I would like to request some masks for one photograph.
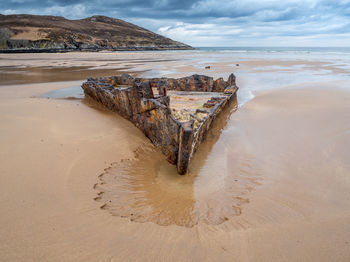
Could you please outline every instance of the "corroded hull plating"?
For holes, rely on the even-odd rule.
[[[179,174],[185,174],[192,156],[205,136],[213,121],[227,104],[236,101],[236,95],[237,87],[235,81],[235,77],[232,73],[226,81],[221,78],[215,80],[211,77],[200,75],[194,75],[187,77],[177,79],[167,78],[153,78],[149,79],[141,78],[134,78],[124,73],[122,76],[115,76],[97,79],[89,79],[82,84],[85,95],[89,96],[109,109],[118,113],[132,122],[160,149],[170,163],[176,165]],[[179,110],[170,106],[172,96],[167,95],[168,91],[177,91],[190,94],[197,92],[200,97],[200,92],[213,92],[214,96],[191,111],[184,109]],[[153,93],[153,88],[157,88],[157,94]],[[192,97],[189,101],[195,100]]]

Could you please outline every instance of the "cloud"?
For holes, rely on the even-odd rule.
[[[58,15],[73,19],[78,19],[98,14],[124,19],[171,38],[197,46],[268,45],[272,46],[281,45],[312,45],[316,46],[325,45],[348,45],[350,39],[347,32],[350,32],[350,0],[281,0],[177,0],[90,0],[10,0],[3,3],[0,8],[0,13],[6,14],[19,13]]]

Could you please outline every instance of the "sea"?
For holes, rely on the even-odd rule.
[[[294,86],[316,86],[320,83],[330,82],[334,82],[334,86],[342,88],[350,88],[345,80],[350,80],[350,47],[196,47],[196,50],[188,51],[194,54],[197,53],[202,59],[206,59],[210,62],[232,59],[232,63],[238,84],[242,86],[239,95],[240,106],[254,98],[256,93],[277,88],[284,88]],[[241,65],[234,67],[236,61]]]
[[[164,57],[174,57],[184,64],[191,65],[192,70],[183,73],[187,75],[196,73],[211,75],[215,77],[227,77],[229,72],[233,72],[237,78],[237,83],[240,88],[238,95],[239,106],[242,106],[255,97],[257,93],[279,88],[314,86],[324,83],[332,83],[339,88],[350,88],[347,83],[350,79],[350,47],[195,47],[195,50],[183,50],[159,51],[164,53]],[[177,65],[174,64],[174,67],[170,69],[153,68],[149,71],[145,73],[144,77],[159,76],[171,76],[176,75]],[[203,70],[207,66],[211,66],[211,70]],[[220,66],[221,62],[225,67]]]

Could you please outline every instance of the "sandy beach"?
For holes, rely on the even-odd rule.
[[[0,72],[0,261],[350,261],[350,153],[348,149],[350,145],[350,67],[347,58],[336,56],[320,58],[316,55],[304,58],[277,54],[256,56],[195,51],[181,52],[76,53],[0,55]],[[42,94],[71,87],[79,87],[85,77],[111,75],[128,71],[135,76],[182,76],[196,73],[225,78],[232,72],[236,74],[239,87],[239,110],[227,114],[219,119],[192,161],[189,174],[181,177],[139,130],[125,119],[102,108],[94,102],[75,93],[59,98],[47,98]]]

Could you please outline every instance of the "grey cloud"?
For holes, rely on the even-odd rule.
[[[282,1],[278,0],[219,0],[158,0],[154,1],[148,0],[79,0],[75,1],[67,0],[11,0],[3,3],[0,8],[0,13],[6,14],[15,13],[26,13],[58,15],[73,19],[77,19],[98,14],[124,19],[165,35],[191,44],[200,45],[201,42],[210,45],[223,45],[223,43],[236,43],[256,39],[255,43],[269,39],[297,39],[302,37],[309,38],[317,37],[321,39],[323,35],[328,37],[342,34],[345,41],[350,28],[350,0],[286,0]]]

